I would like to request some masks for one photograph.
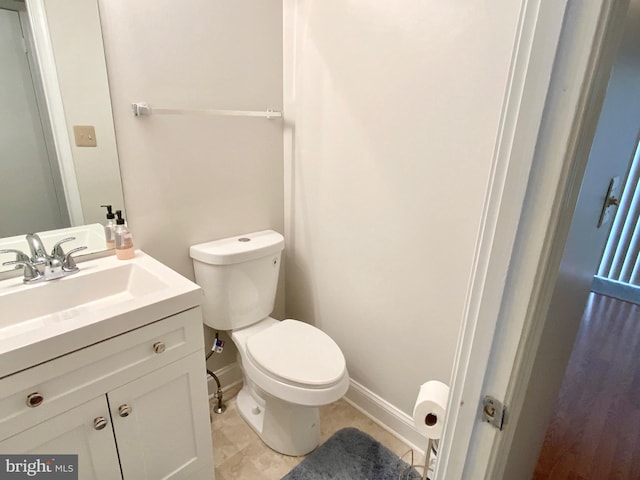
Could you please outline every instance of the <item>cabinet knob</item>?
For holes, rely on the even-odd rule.
[[[105,417],[99,416],[101,417],[96,417],[94,420],[94,429],[97,430],[101,430],[105,428],[107,424],[107,421]]]
[[[132,412],[132,407],[127,404],[126,403],[121,405],[118,408],[118,412],[120,417],[125,417],[129,416]]]
[[[44,398],[41,394],[37,392],[33,392],[27,396],[26,403],[28,407],[33,408],[40,406],[43,402]]]
[[[153,348],[156,354],[160,354],[164,352],[166,350],[166,346],[164,342],[157,342],[153,344]]]

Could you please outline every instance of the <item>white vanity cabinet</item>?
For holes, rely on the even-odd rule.
[[[104,395],[53,417],[5,440],[0,442],[0,451],[4,454],[13,453],[54,454],[77,454],[79,459],[80,478],[84,480],[104,479],[109,480],[122,478],[114,438],[109,425],[108,404]],[[105,426],[98,430],[94,428],[93,421],[104,420]]]
[[[161,479],[166,478],[213,479],[213,468],[210,423],[205,379],[206,373],[203,369],[203,352],[199,351],[113,391],[107,395],[111,409],[111,413],[124,479]]]
[[[78,454],[79,478],[139,480],[176,479],[212,480],[214,476],[203,345],[201,311],[198,307],[152,323],[0,379],[0,453]]]

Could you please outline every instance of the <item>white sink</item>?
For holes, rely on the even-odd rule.
[[[34,288],[26,288],[22,284],[14,285],[0,291],[0,309],[3,313],[0,323],[0,339],[9,333],[8,326],[23,330],[54,321],[62,321],[85,314],[90,314],[92,309],[105,308],[145,296],[168,287],[161,279],[135,263],[125,263],[104,269],[87,268],[84,275],[73,275],[59,281],[42,282]]]
[[[22,276],[0,281],[0,378],[14,372],[139,327],[151,322],[197,306],[200,300],[200,287],[142,252],[138,250],[133,260],[122,261],[113,256],[104,257],[79,264],[80,272],[60,279],[29,285],[22,284]]]

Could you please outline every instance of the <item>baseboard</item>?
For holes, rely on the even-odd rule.
[[[414,425],[413,418],[352,379],[350,381],[350,387],[345,397],[347,402],[383,428],[404,442],[416,452],[423,456],[428,443],[428,439],[417,431]]]
[[[414,426],[412,417],[391,404],[351,378],[349,390],[344,398],[347,402],[377,424],[412,448],[418,454],[424,457],[424,451],[429,440],[418,432]],[[242,382],[242,373],[238,363],[234,362],[219,369],[214,372],[218,377],[224,392]],[[210,397],[214,395],[217,389],[216,383],[212,377],[208,376],[208,391]]]
[[[223,392],[225,392],[242,382],[242,372],[237,362],[234,362],[215,371],[214,372],[220,381]],[[208,375],[207,378],[207,384],[209,397],[213,396],[217,390],[217,385],[214,379]]]

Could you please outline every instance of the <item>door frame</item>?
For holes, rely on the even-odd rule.
[[[615,0],[546,2],[524,0],[512,64],[512,70],[493,162],[492,177],[485,202],[483,220],[478,239],[452,375],[451,390],[435,478],[439,480],[465,478],[500,479],[508,457],[508,449],[519,415],[552,294],[609,77],[620,40],[628,2]],[[502,433],[481,420],[481,400],[486,393],[504,399],[509,408],[506,427]]]
[[[47,106],[47,110],[54,140],[68,213],[72,225],[81,225],[85,223],[80,194],[76,176],[72,149],[57,72],[53,47],[50,36],[44,0],[25,0],[34,48]]]

